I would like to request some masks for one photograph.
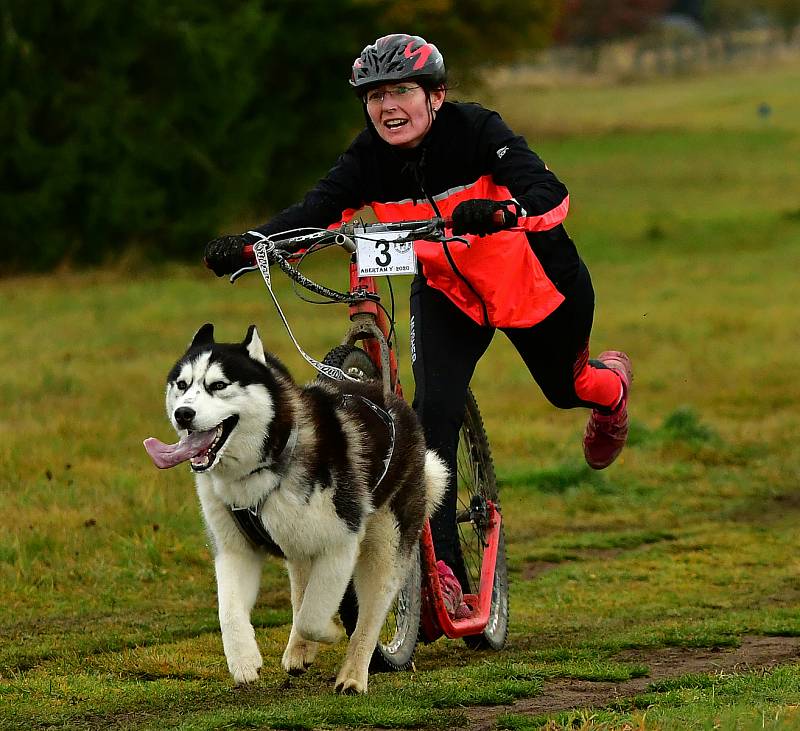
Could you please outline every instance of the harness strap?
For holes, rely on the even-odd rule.
[[[229,510],[239,529],[246,539],[256,548],[262,548],[273,555],[283,558],[284,553],[266,529],[261,518],[261,508],[263,504],[263,499],[258,506],[241,508],[229,506]]]
[[[261,273],[270,295],[290,338],[301,356],[321,374],[338,381],[347,380],[353,381],[358,380],[350,376],[341,369],[335,366],[319,362],[303,350],[294,335],[283,311],[272,288],[270,270],[269,253],[275,249],[275,245],[267,237],[255,231],[247,232],[261,239],[252,246],[258,268]]]
[[[229,511],[241,532],[254,548],[261,548],[278,557],[284,557],[283,552],[266,529],[261,518],[261,513],[267,498],[271,493],[267,491],[255,506],[242,507],[234,506],[228,506]],[[299,429],[295,423],[282,451],[274,463],[262,463],[249,473],[248,477],[272,466],[276,472],[288,464],[295,449],[298,441]]]
[[[247,476],[239,479],[243,480],[257,473],[270,468],[277,473],[282,468],[287,466],[297,444],[299,433],[298,425],[295,425],[287,438],[287,440],[279,456],[275,460],[259,463]]]
[[[375,484],[376,489],[379,486],[387,474],[395,446],[396,430],[394,419],[390,413],[365,397],[357,394],[343,394],[343,400],[346,404],[347,400],[357,399],[370,408],[384,423],[389,433],[389,446],[384,461],[384,468],[381,475]]]

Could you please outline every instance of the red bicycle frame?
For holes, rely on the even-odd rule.
[[[455,619],[450,616],[445,606],[438,573],[436,569],[436,558],[429,521],[425,522],[420,542],[423,570],[423,609],[421,621],[425,638],[428,642],[433,641],[442,633],[450,638],[455,638],[480,634],[486,626],[490,616],[496,559],[499,543],[501,516],[492,501],[487,501],[489,520],[481,569],[480,583],[477,594],[464,594],[463,599],[470,611],[465,618]]]
[[[422,628],[427,641],[433,641],[442,634],[450,638],[481,634],[486,626],[490,616],[496,560],[500,537],[501,515],[492,502],[487,500],[489,519],[481,568],[480,583],[477,594],[464,594],[463,599],[470,611],[466,617],[455,619],[450,616],[445,605],[436,565],[437,561],[429,521],[425,522],[420,541],[422,572]],[[402,387],[399,380],[395,352],[388,346],[389,330],[386,315],[375,299],[365,299],[349,306],[350,318],[353,324],[342,343],[352,345],[360,339],[366,352],[382,373],[384,392],[393,392],[402,397]],[[378,295],[375,277],[360,277],[354,256],[350,263],[350,292]]]

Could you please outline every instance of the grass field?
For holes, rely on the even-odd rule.
[[[796,374],[800,333],[797,276],[800,263],[800,64],[775,69],[602,88],[498,91],[488,100],[568,184],[573,200],[569,228],[592,272],[598,300],[592,351],[615,347],[629,352],[635,368],[630,445],[613,468],[596,474],[584,466],[579,442],[587,413],[558,411],[546,403],[507,342],[498,335],[473,382],[492,439],[509,541],[512,619],[508,647],[503,653],[471,653],[458,641],[441,641],[418,650],[415,673],[373,676],[368,698],[336,697],[331,685],[344,645],[330,647],[305,677],[289,678],[278,667],[290,620],[287,578],[279,562],[269,562],[254,622],[266,666],[254,688],[233,689],[218,634],[213,571],[190,475],[186,471],[156,472],[140,444],[145,436],[171,437],[162,401],[164,375],[200,323],[213,321],[222,339],[240,340],[251,321],[301,381],[310,379],[256,278],[230,286],[194,266],[144,270],[124,261],[104,271],[0,279],[0,491],[3,508],[0,524],[0,729],[455,727],[517,729],[611,729],[800,728],[800,386]],[[282,302],[307,351],[318,356],[337,343],[346,321],[342,310],[304,305],[282,285]],[[344,282],[340,259],[328,258],[310,269],[334,286]],[[397,317],[405,341],[407,314],[402,284]],[[765,100],[773,110],[766,120],[756,113]]]

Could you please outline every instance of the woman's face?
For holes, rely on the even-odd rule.
[[[364,98],[369,116],[378,133],[383,140],[392,145],[405,148],[413,148],[420,144],[433,122],[431,109],[434,113],[441,107],[445,97],[445,90],[435,90],[428,93],[416,83],[410,81],[405,83],[383,85],[369,91]],[[427,104],[430,97],[430,110]]]

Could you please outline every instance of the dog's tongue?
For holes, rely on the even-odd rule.
[[[216,428],[206,431],[189,433],[178,442],[170,446],[153,437],[146,439],[143,443],[146,450],[155,465],[160,469],[171,468],[207,450],[214,441],[216,434]]]

